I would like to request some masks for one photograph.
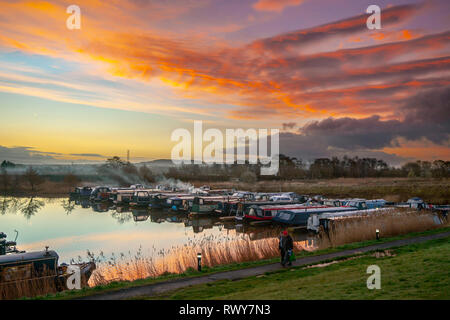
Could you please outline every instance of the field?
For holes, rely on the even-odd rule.
[[[427,241],[421,244],[410,245],[391,250],[372,253],[360,257],[356,257],[309,267],[285,269],[281,271],[236,281],[220,281],[203,285],[199,285],[153,297],[152,299],[231,299],[237,300],[254,299],[262,300],[267,299],[411,299],[450,299],[450,242],[449,238]],[[381,272],[381,289],[369,290],[365,284],[369,275],[366,271],[369,265],[379,265]]]
[[[382,198],[388,201],[394,201],[396,202],[405,201],[412,197],[420,197],[429,203],[438,204],[448,204],[450,197],[450,179],[416,178],[336,178],[338,179],[318,180],[267,181],[260,181],[256,183],[230,182],[214,182],[210,183],[212,188],[234,188],[240,190],[267,192],[292,191],[300,194],[315,195],[322,195],[327,197],[346,198],[360,198],[373,199]],[[197,186],[206,183],[193,183]]]
[[[445,178],[338,178],[336,179],[304,180],[276,181],[261,181],[254,183],[247,183],[236,181],[214,182],[209,182],[191,181],[190,183],[197,187],[207,184],[216,189],[220,189],[227,188],[232,189],[265,192],[271,192],[290,191],[308,195],[322,195],[331,198],[362,198],[371,199],[382,198],[386,200],[396,202],[405,201],[412,197],[421,197],[427,202],[435,204],[448,204],[450,197],[450,179]],[[16,192],[7,192],[8,195],[27,196],[57,197],[63,195],[67,195],[74,188],[61,181],[55,181],[45,180],[45,182],[37,187],[35,191],[31,191],[30,186],[26,183],[22,181],[17,188]],[[77,185],[100,185],[105,183],[92,181],[81,181]]]

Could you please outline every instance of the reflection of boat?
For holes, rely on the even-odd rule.
[[[172,216],[167,216],[166,219],[167,222],[176,223],[182,223],[187,221],[188,220],[187,216],[181,215],[176,215]]]
[[[166,213],[160,210],[151,210],[149,213],[151,221],[152,222],[156,223],[160,223],[165,222]]]
[[[146,221],[150,215],[147,209],[133,209],[132,212],[133,218],[135,222],[137,222]]]
[[[106,212],[108,211],[110,207],[108,203],[102,202],[98,203],[92,203],[92,207],[93,211],[98,212]]]
[[[84,198],[89,198],[92,192],[92,188],[90,187],[76,187],[73,192],[70,192],[69,196],[72,198],[79,198],[77,199]]]
[[[205,229],[212,229],[214,225],[214,223],[218,221],[217,219],[216,219],[204,217],[200,218],[194,219],[189,219],[189,220],[185,222],[185,227],[192,227],[194,232],[195,233],[199,233],[203,231]]]
[[[89,198],[93,201],[108,201],[109,199],[109,195],[111,191],[112,190],[108,187],[104,186],[96,186],[92,191]]]
[[[125,212],[129,212],[131,211],[129,206],[116,206],[115,209],[117,212],[121,213]]]
[[[83,208],[89,208],[91,207],[91,203],[90,200],[86,199],[76,199],[75,202],[76,205],[80,205]]]

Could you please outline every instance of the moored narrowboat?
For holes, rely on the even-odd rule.
[[[245,209],[242,221],[243,220],[272,220],[279,212],[289,210],[305,209],[318,208],[327,208],[327,206],[306,206],[303,204],[284,204],[280,205],[253,205]]]
[[[273,219],[272,217],[272,221],[279,223],[292,225],[303,226],[307,226],[307,221],[310,215],[313,214],[331,213],[336,212],[354,211],[358,210],[356,207],[345,206],[341,207],[306,207],[302,209],[280,210]]]
[[[133,194],[132,198],[129,204],[132,207],[148,207],[151,202],[151,195],[149,191],[143,190],[136,190]]]
[[[207,196],[203,197],[195,197],[193,201],[192,207],[190,211],[191,214],[214,214],[217,209],[218,209],[219,205],[221,202],[235,199],[236,198],[225,196]]]

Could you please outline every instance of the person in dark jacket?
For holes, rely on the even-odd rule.
[[[287,262],[290,267],[292,264],[290,261],[290,257],[292,253],[293,247],[293,240],[287,231],[283,231],[283,232],[279,239],[279,245],[281,260],[281,266],[285,266]]]

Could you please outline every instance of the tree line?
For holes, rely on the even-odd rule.
[[[426,161],[421,161],[409,162],[400,167],[389,166],[386,162],[380,159],[372,158],[346,157],[318,158],[311,163],[306,163],[300,159],[284,155],[280,155],[279,171],[277,175],[273,176],[266,176],[260,175],[260,171],[261,165],[255,164],[237,165],[239,164],[223,165],[214,164],[212,165],[183,165],[180,167],[173,167],[166,173],[166,177],[187,181],[227,181],[235,179],[246,182],[253,182],[259,180],[279,180],[312,179],[355,178],[378,177],[415,177],[438,178],[446,178],[450,177],[450,161],[436,160],[432,162]]]
[[[317,158],[311,163],[306,163],[300,159],[284,155],[280,155],[279,171],[277,175],[271,176],[260,175],[261,164],[248,164],[243,165],[237,164],[226,165],[216,164],[206,165],[186,164],[179,166],[169,167],[167,172],[162,176],[155,175],[146,165],[137,165],[122,160],[118,157],[112,157],[97,168],[98,181],[112,182],[120,186],[127,186],[138,183],[145,184],[151,184],[163,178],[170,178],[188,182],[193,181],[241,181],[251,183],[260,180],[328,179],[338,178],[397,177],[450,178],[450,161],[439,160],[431,161],[418,161],[406,163],[400,167],[389,166],[385,161],[374,158],[345,157]],[[47,181],[45,176],[40,175],[32,166],[27,167],[4,160],[0,165],[0,188],[3,193],[14,193],[27,190],[33,192],[39,191],[39,187]],[[73,172],[68,172],[63,175],[61,183],[69,189],[82,183],[80,176]],[[27,168],[21,173],[9,173],[8,169],[15,168],[19,166]]]

